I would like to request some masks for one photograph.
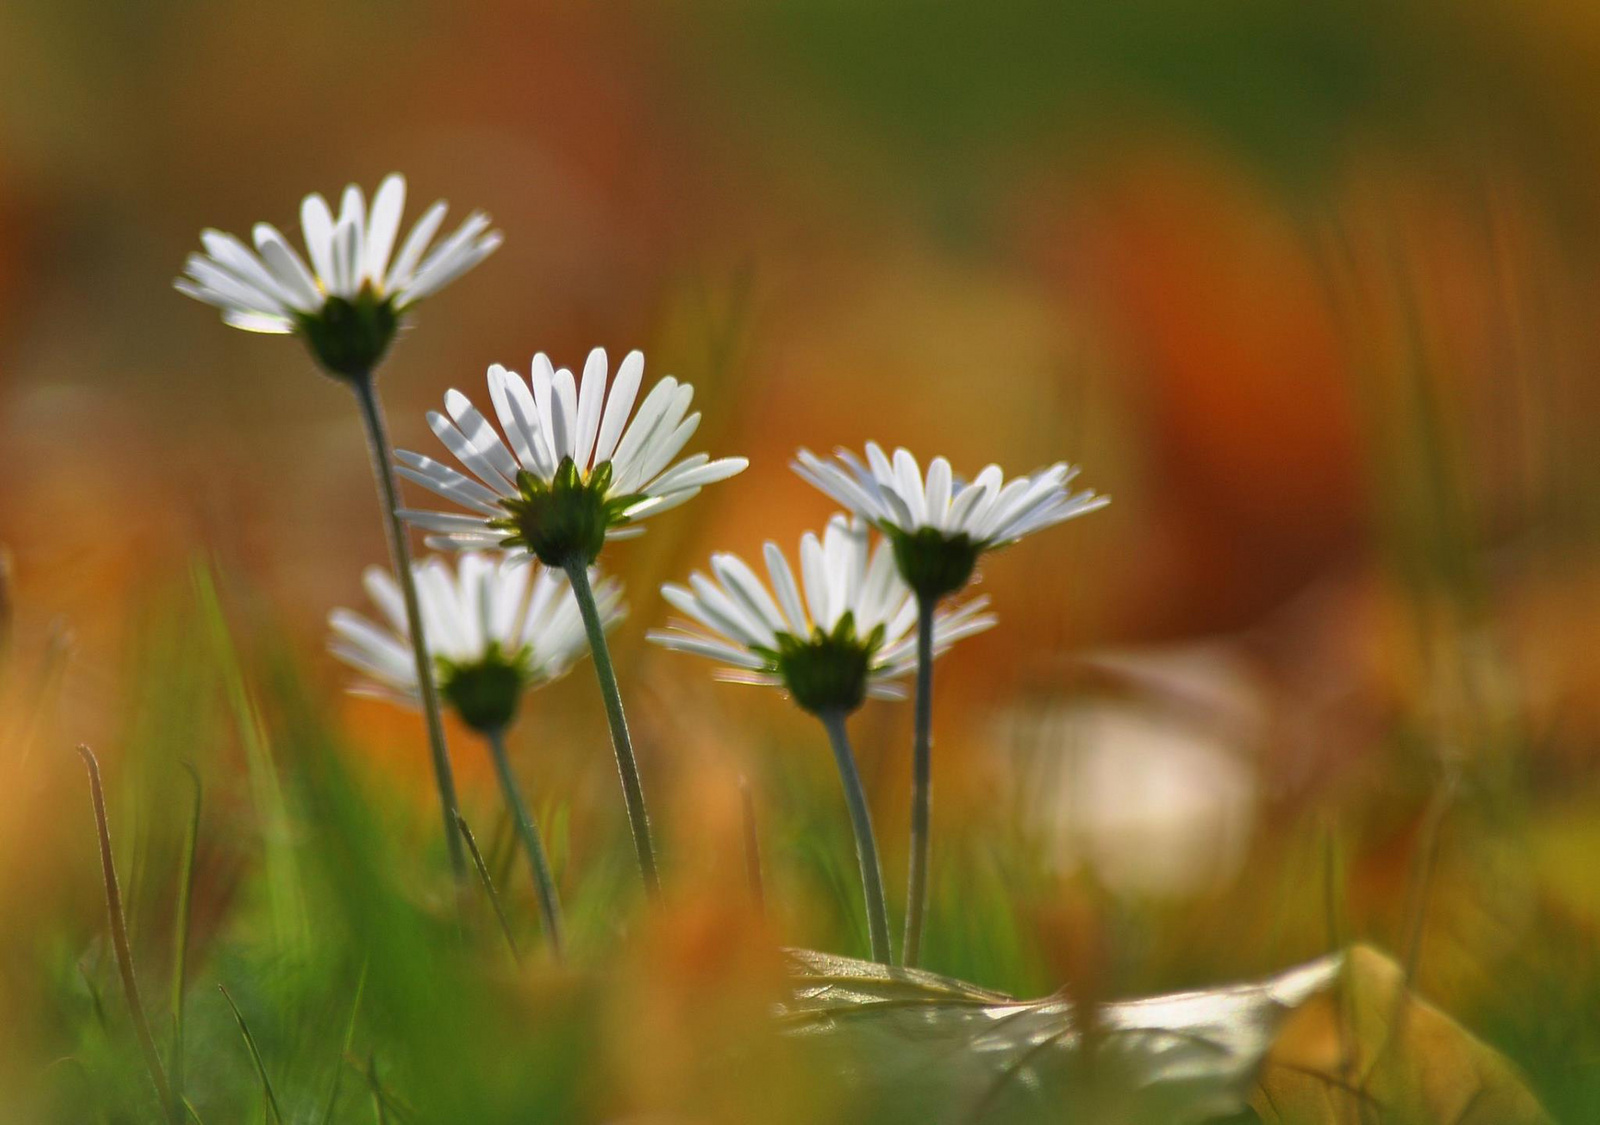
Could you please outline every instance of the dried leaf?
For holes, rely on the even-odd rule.
[[[1509,1062],[1436,1008],[1407,991],[1401,966],[1371,947],[1356,946],[1347,953],[1337,988],[1311,997],[1285,1023],[1268,1056],[1252,1104],[1266,1125],[1343,1125],[1376,1121],[1426,1122],[1447,1125],[1542,1125],[1550,1120]]]
[[[1403,975],[1393,961],[1360,946],[1259,982],[1106,1005],[1085,1035],[1064,996],[1023,1002],[946,977],[807,951],[789,952],[796,993],[782,1015],[793,1034],[832,1052],[827,1061],[855,1096],[885,1108],[885,1119],[951,1122],[1056,1120],[1063,1105],[1076,1110],[1073,1120],[1194,1124],[1254,1111],[1267,1123],[1349,1123],[1394,1119],[1449,1123],[1540,1123],[1548,1120],[1506,1062],[1440,1013],[1397,989]],[[1346,1041],[1356,1044],[1349,1054],[1362,1066],[1392,1055],[1362,1090],[1359,1065],[1347,1076],[1340,1067]],[[1398,1010],[1400,1034],[1387,1049],[1382,1044]],[[1352,1013],[1341,1036],[1339,1012]],[[1364,1105],[1367,1118],[1350,1115]]]

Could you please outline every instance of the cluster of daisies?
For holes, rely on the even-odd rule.
[[[612,372],[605,350],[596,347],[576,374],[538,353],[526,377],[497,364],[487,370],[485,410],[454,388],[427,420],[444,454],[383,450],[390,470],[448,502],[446,510],[399,508],[388,513],[423,532],[428,547],[458,556],[411,562],[406,544],[395,543],[394,570],[369,569],[364,579],[376,618],[339,608],[331,614],[332,652],[360,674],[357,690],[425,709],[435,694],[500,756],[522,697],[593,653],[646,883],[656,878],[643,793],[604,636],[626,614],[621,584],[600,574],[605,544],[642,533],[644,520],[669,511],[746,468],[746,458],[683,454],[699,423],[691,385],[666,376],[644,392],[644,356],[631,351]],[[764,545],[765,574],[726,552],[660,594],[681,617],[646,635],[665,648],[711,659],[721,680],[779,687],[829,729],[851,804],[876,959],[891,961],[875,850],[842,722],[868,698],[905,699],[905,678],[917,672],[919,718],[928,711],[932,660],[957,641],[996,624],[985,597],[963,598],[981,555],[1106,504],[1105,498],[1072,488],[1075,470],[1064,464],[1008,479],[997,465],[962,478],[942,456],[923,469],[910,452],[866,445],[863,457],[843,448],[828,458],[800,449],[792,468],[844,508],[823,530],[800,538],[796,567],[776,543]],[[307,195],[300,212],[309,263],[268,223],[254,227],[255,253],[233,236],[208,230],[177,288],[221,309],[228,324],[257,331],[297,333],[326,373],[367,388],[397,329],[422,299],[482,261],[501,241],[480,213],[430,249],[444,216],[442,202],[427,210],[394,255],[405,195],[404,180],[391,174],[367,204],[359,187],[346,188],[337,219],[321,195]],[[535,873],[544,860],[530,820],[522,813]],[[523,805],[508,767],[502,779],[515,812]],[[919,721],[919,753],[926,755],[926,723]]]

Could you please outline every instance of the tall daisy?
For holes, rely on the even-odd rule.
[[[707,657],[722,664],[718,679],[783,687],[801,708],[816,716],[827,730],[849,806],[867,906],[869,932],[874,959],[889,964],[891,953],[881,875],[869,812],[846,731],[846,719],[868,697],[903,699],[906,693],[898,681],[915,667],[916,598],[897,573],[890,541],[882,538],[872,550],[865,521],[835,516],[820,539],[808,531],[800,543],[800,582],[780,549],[770,541],[763,549],[771,588],[739,557],[724,553],[711,557],[711,577],[695,571],[687,586],[666,584],[662,595],[690,621],[648,633],[648,639],[667,648]],[[934,653],[941,653],[958,640],[991,627],[996,621],[982,596],[934,617],[929,632]]]
[[[455,789],[418,612],[409,544],[398,514],[400,493],[391,466],[392,454],[373,376],[397,331],[416,304],[479,263],[499,246],[502,238],[480,211],[472,214],[450,236],[434,244],[447,207],[436,201],[419,219],[394,254],[406,193],[405,179],[395,172],[384,179],[369,204],[359,186],[345,187],[337,217],[321,194],[308,194],[301,203],[301,226],[310,265],[273,224],[258,222],[252,230],[253,250],[236,236],[208,228],[201,233],[204,252],[189,255],[185,275],[173,283],[180,292],[221,309],[225,323],[251,331],[300,335],[324,372],[350,385],[358,400],[386,522],[385,530],[392,562],[399,581],[452,866],[458,878],[465,874],[465,861],[457,831]]]
[[[801,477],[878,528],[890,539],[899,573],[916,595],[918,629],[917,688],[914,734],[912,834],[905,943],[906,964],[919,963],[926,908],[930,846],[933,623],[939,601],[966,588],[981,555],[1009,545],[1034,532],[1105,506],[1110,500],[1089,490],[1074,492],[1070,486],[1078,470],[1064,463],[1006,481],[1000,467],[991,463],[970,480],[957,479],[947,459],[936,456],[924,476],[914,456],[902,447],[890,459],[876,443],[868,442],[865,460],[842,448],[830,459],[803,448],[792,465]]]
[[[493,760],[504,797],[530,862],[546,932],[558,956],[562,943],[559,906],[554,883],[537,827],[523,800],[506,752],[505,737],[526,692],[564,675],[588,648],[586,633],[571,587],[559,573],[515,559],[495,559],[476,553],[461,555],[454,570],[441,560],[431,559],[414,567],[430,656],[442,696],[461,720],[483,738]],[[365,589],[379,612],[378,622],[343,607],[330,613],[330,651],[365,677],[351,691],[411,706],[421,706],[421,685],[410,652],[411,636],[401,586],[388,571],[373,567],[363,574]],[[595,585],[602,625],[607,629],[626,614],[620,583],[608,578]]]
[[[749,463],[742,456],[713,460],[704,452],[675,461],[699,424],[700,413],[688,413],[694,389],[670,376],[657,383],[635,407],[645,367],[642,352],[629,352],[608,384],[608,360],[603,348],[590,351],[580,381],[569,369],[555,369],[543,353],[534,356],[529,381],[497,364],[488,369],[489,396],[505,437],[459,390],[445,395],[445,413],[429,413],[429,425],[466,472],[406,450],[397,454],[401,474],[468,510],[464,512],[405,511],[405,519],[431,533],[429,544],[446,549],[504,548],[528,553],[568,574],[586,625],[610,727],[638,859],[647,889],[659,887],[645,803],[619,690],[586,572],[608,541],[642,533],[639,521],[685,503],[706,485],[739,474]]]

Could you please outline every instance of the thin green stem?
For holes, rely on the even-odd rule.
[[[493,730],[484,735],[492,757],[503,795],[528,858],[536,886],[544,928],[555,956],[561,958],[563,951],[563,943],[560,910],[556,889],[544,848],[535,823],[522,798],[505,746],[503,731]]]
[[[456,827],[457,797],[444,731],[435,679],[425,640],[419,602],[414,579],[407,529],[398,513],[400,508],[398,484],[392,466],[393,455],[372,377],[350,379],[362,412],[374,473],[385,513],[385,529],[396,577],[402,591],[417,674],[452,871],[458,880],[465,880],[466,870],[462,847]]]
[[[907,909],[903,954],[904,964],[914,968],[920,963],[923,932],[925,923],[931,839],[931,732],[934,598],[918,595],[917,671],[914,727],[912,807]]]
[[[588,577],[586,560],[574,558],[563,567],[568,576],[583,619],[607,715],[631,830],[642,878],[648,893],[653,896],[659,893],[660,885],[642,786],[628,730],[616,677],[595,598]]]
[[[887,965],[893,964],[881,871],[870,814],[848,737],[845,712],[834,710],[817,715],[827,731],[841,778],[852,824],[863,886],[872,955],[875,961]]]

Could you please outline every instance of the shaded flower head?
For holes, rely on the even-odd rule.
[[[1110,500],[1089,490],[1073,492],[1069,486],[1079,470],[1063,462],[1007,481],[998,465],[988,465],[970,481],[956,478],[947,459],[936,456],[924,477],[914,456],[901,447],[890,459],[876,443],[868,442],[865,462],[849,450],[838,449],[833,458],[823,458],[802,447],[792,465],[799,476],[877,527],[892,541],[900,574],[919,595],[936,599],[959,590],[968,583],[980,554],[1014,542],[1035,531],[1105,506]]]
[[[550,566],[566,566],[573,558],[592,564],[607,540],[640,534],[636,521],[683,504],[707,484],[736,475],[749,464],[742,456],[712,460],[703,452],[672,463],[696,429],[701,415],[688,412],[694,389],[669,376],[656,384],[634,411],[645,360],[637,350],[624,357],[608,387],[608,363],[604,348],[591,350],[580,381],[567,369],[555,370],[543,352],[534,357],[529,381],[497,364],[488,369],[488,389],[505,439],[463,393],[453,389],[445,395],[445,413],[429,413],[430,427],[471,476],[417,453],[398,452],[399,474],[471,510],[472,514],[407,510],[407,520],[433,534],[428,543],[446,549],[502,547],[531,553]]]
[[[427,560],[414,566],[424,634],[442,695],[469,725],[484,731],[500,729],[512,721],[522,692],[560,677],[587,651],[586,635],[574,594],[563,575],[519,560],[469,553],[460,557],[454,570],[440,559]],[[367,677],[351,691],[416,707],[421,703],[402,591],[391,573],[375,566],[363,573],[364,586],[382,616],[378,623],[345,608],[330,613],[330,652]],[[620,583],[610,578],[594,585],[602,622],[608,628],[626,614]]]
[[[301,225],[310,266],[273,225],[258,222],[253,229],[254,251],[233,235],[209,229],[200,234],[206,252],[188,256],[185,276],[174,283],[180,292],[220,308],[226,323],[251,331],[301,334],[325,370],[347,377],[365,377],[382,357],[407,309],[475,266],[501,244],[501,234],[489,230],[489,219],[481,211],[471,214],[455,232],[429,249],[445,215],[446,204],[436,201],[420,218],[394,254],[406,193],[404,177],[393,172],[379,185],[369,207],[359,186],[346,186],[337,217],[321,194],[306,195],[301,206]]]
[[[704,656],[726,665],[716,675],[726,681],[785,687],[803,709],[816,713],[853,710],[867,697],[902,699],[906,693],[895,681],[915,668],[916,603],[912,592],[898,575],[888,539],[880,539],[874,550],[866,522],[841,515],[833,517],[820,540],[812,531],[802,536],[800,584],[781,550],[770,541],[763,549],[771,588],[739,557],[725,553],[711,556],[711,578],[696,571],[686,585],[666,584],[662,596],[693,622],[649,632],[649,639],[670,649]],[[934,617],[934,652],[941,653],[957,640],[992,627],[996,617],[984,611],[988,600],[982,596]]]

